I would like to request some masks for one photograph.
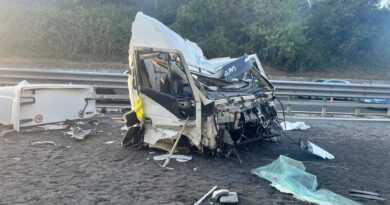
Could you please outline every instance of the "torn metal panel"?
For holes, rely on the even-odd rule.
[[[366,191],[353,189],[351,189],[350,188],[349,193],[364,194],[367,195],[371,195],[380,197],[380,195],[378,193]]]
[[[353,197],[368,199],[373,200],[384,201],[387,200],[383,198],[378,196],[364,194],[350,193],[349,195]]]
[[[237,58],[226,57],[213,59],[207,59],[204,55],[202,49],[195,43],[183,38],[173,31],[157,20],[145,15],[141,12],[138,12],[132,25],[132,34],[130,44],[130,51],[152,48],[161,51],[163,50],[180,51],[184,57],[190,71],[212,76],[216,73],[220,73],[223,66],[237,60]],[[256,55],[252,53],[249,58],[260,72],[261,74],[265,74],[260,62]],[[133,60],[133,56],[129,56],[129,60]]]
[[[376,200],[383,201],[387,199],[382,198],[378,193],[366,191],[360,190],[352,189],[350,190],[349,191],[349,195],[354,197],[368,199],[372,200]]]
[[[237,78],[238,78],[244,74],[246,72],[253,68],[253,65],[250,59],[247,55],[245,55],[236,60],[223,66],[222,67],[221,69],[223,73],[223,78],[226,80],[231,80]]]
[[[149,128],[145,130],[144,141],[146,143],[152,144],[153,145],[157,143],[157,141],[167,139],[172,139],[176,136],[178,132],[176,131],[162,129],[150,127],[151,128]]]
[[[82,140],[86,137],[92,134],[93,129],[92,128],[90,129],[83,129],[80,127],[74,126],[76,127],[71,127],[69,131],[66,132],[66,134],[71,136],[71,138],[74,138],[78,140]]]
[[[0,116],[0,123],[6,125],[12,125],[15,130],[19,131],[21,127],[25,127],[77,119],[90,118],[96,114],[95,100],[94,99],[95,95],[92,86],[80,85],[46,84],[39,84],[33,85],[24,81],[15,86],[0,88],[0,112],[2,113]]]
[[[307,140],[305,141],[301,140],[301,149],[306,150],[311,153],[320,157],[324,159],[328,159],[330,160],[335,158],[334,155],[331,154],[327,151],[311,142]]]

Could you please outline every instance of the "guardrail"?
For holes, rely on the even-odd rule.
[[[315,83],[291,81],[272,81],[276,88],[276,95],[281,96],[286,96],[287,100],[281,102],[287,106],[286,113],[292,113],[291,107],[294,105],[319,106],[321,107],[321,116],[326,116],[328,107],[355,107],[355,113],[347,113],[357,116],[364,115],[360,112],[362,108],[382,108],[387,109],[385,116],[390,117],[390,104],[373,104],[361,103],[359,99],[364,98],[379,98],[390,99],[390,86],[384,85],[351,84],[333,84]],[[293,99],[293,96],[309,97],[311,98],[315,97],[323,100],[321,101],[297,101]],[[331,99],[336,98],[345,98],[351,101],[335,102],[327,99]],[[345,112],[341,112],[333,114],[345,114]]]
[[[32,69],[0,68],[0,85],[13,85],[25,80],[31,83],[62,83],[69,84],[67,83],[86,85],[93,85],[97,87],[110,88],[127,89],[127,75],[118,73],[103,73],[91,72],[69,71],[56,71],[52,70]]]
[[[281,101],[286,107],[287,113],[314,113],[306,111],[292,111],[292,107],[295,105],[320,106],[321,110],[320,114],[323,116],[327,115],[327,107],[355,107],[355,113],[349,113],[341,112],[335,114],[352,114],[356,116],[361,116],[360,109],[370,107],[387,109],[385,116],[390,117],[390,104],[370,104],[360,103],[358,99],[363,98],[390,98],[390,85],[345,84],[328,84],[293,81],[272,81],[276,88],[276,96],[285,96],[286,100]],[[0,85],[14,85],[25,79],[31,83],[66,83],[92,85],[97,89],[110,89],[116,91],[112,93],[98,93],[102,99],[118,101],[125,101],[127,93],[127,74],[85,72],[73,71],[61,71],[34,69],[30,69],[0,68]],[[322,98],[322,101],[300,101],[294,100],[294,96],[304,96]],[[333,103],[326,99],[331,98],[340,98],[355,99],[355,101],[349,101]],[[108,107],[119,107],[121,105],[107,104]],[[123,107],[128,107],[128,104],[122,104]]]
[[[335,78],[328,78],[308,77],[300,77],[286,76],[282,76],[268,75],[268,78],[273,80],[284,81],[312,82],[315,80],[320,80],[318,79],[325,80],[331,80]],[[342,78],[338,78],[338,80],[342,80],[347,81],[353,84],[360,84],[379,85],[390,85],[390,81],[384,80],[378,80],[360,79],[356,79]]]

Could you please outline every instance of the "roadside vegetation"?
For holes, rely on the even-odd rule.
[[[177,0],[74,0],[70,1],[60,0],[0,0],[0,56],[12,56],[34,58],[55,58],[77,60],[85,58],[98,61],[126,61],[128,46],[131,35],[131,24],[137,11],[139,11],[158,19],[183,36],[198,43],[208,58],[226,56],[239,56],[245,53],[257,53],[265,64],[287,71],[322,71],[336,67],[370,69],[376,68],[380,69],[389,68],[390,54],[390,9],[386,7],[379,7],[380,0],[247,0],[191,0],[187,1]]]

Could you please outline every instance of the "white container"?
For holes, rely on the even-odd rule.
[[[21,127],[25,127],[44,124],[59,122],[67,120],[73,120],[86,118],[90,118],[96,114],[95,93],[92,86],[84,85],[52,84],[39,84],[31,85],[24,81],[15,86],[0,87],[0,123],[4,125],[13,125],[13,129],[19,131]]]

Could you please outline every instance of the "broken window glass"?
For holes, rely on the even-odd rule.
[[[187,77],[184,72],[184,68],[179,56],[171,53],[157,52],[153,53],[139,54],[140,63],[139,64],[139,73],[141,92],[162,105],[176,115],[182,118],[188,116],[194,116],[194,108],[193,93]]]

